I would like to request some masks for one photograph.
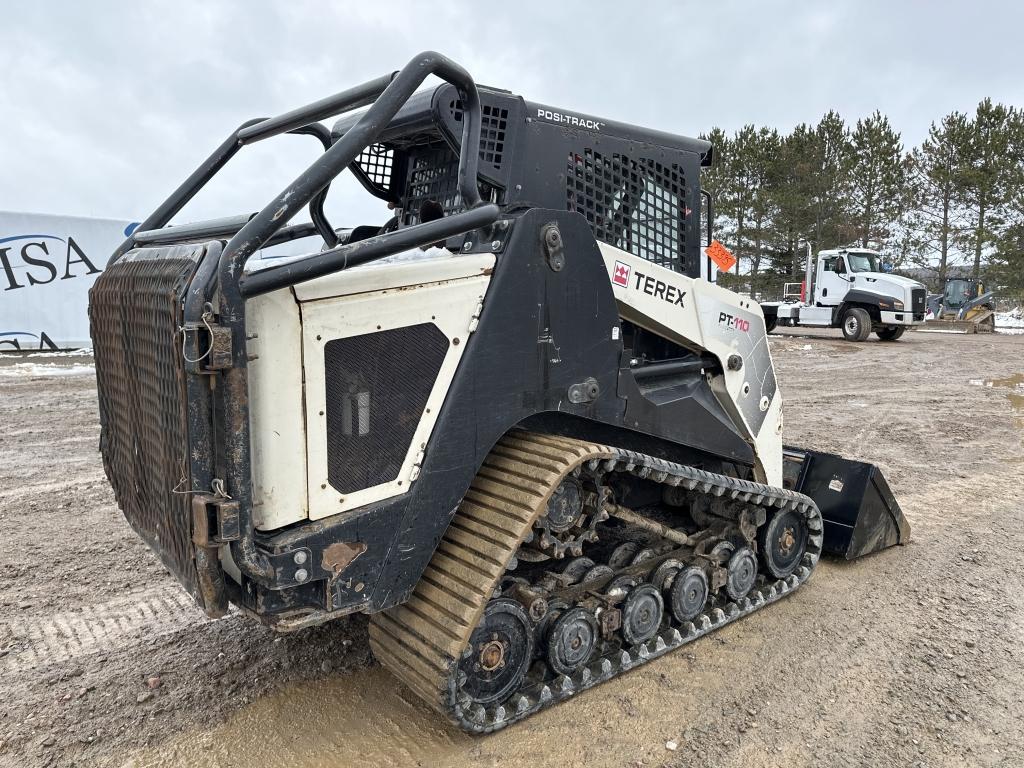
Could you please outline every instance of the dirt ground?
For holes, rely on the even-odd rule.
[[[621,768],[627,766],[1024,766],[1024,439],[1024,336],[962,336],[910,333],[897,343],[846,343],[833,332],[771,336],[786,406],[786,441],[880,464],[914,529],[913,544],[852,563],[827,560],[797,594],[684,649],[493,736],[474,739],[452,730],[371,660],[362,616],[282,638],[235,615],[207,622],[122,519],[105,479],[97,449],[96,393],[87,357],[32,361],[66,367],[71,375],[54,376],[55,368],[15,368],[26,360],[0,359],[0,766],[498,766],[541,765]]]

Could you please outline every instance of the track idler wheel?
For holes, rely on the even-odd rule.
[[[563,577],[571,584],[576,584],[583,580],[588,572],[595,567],[594,561],[587,557],[577,557],[567,563],[562,572]]]
[[[746,596],[755,584],[758,569],[757,560],[753,552],[747,547],[741,547],[734,552],[730,558],[727,565],[726,592],[732,600],[738,600]]]
[[[676,574],[667,590],[668,604],[673,617],[680,623],[685,623],[693,620],[703,611],[709,595],[709,586],[707,576],[701,568],[694,566],[689,566]]]
[[[533,632],[530,621],[521,605],[516,601],[506,598],[497,598],[488,604],[478,625],[474,630],[458,668],[459,690],[476,704],[486,705],[502,701],[519,688],[529,667],[533,652]]]
[[[660,592],[651,584],[641,584],[631,591],[622,606],[622,633],[624,638],[629,645],[635,645],[643,643],[652,638],[659,628],[663,617],[664,605]]]
[[[570,675],[587,662],[593,652],[599,638],[599,627],[596,619],[591,612],[581,607],[576,607],[562,613],[554,622],[548,632],[546,660],[550,668],[557,674]]]
[[[805,517],[791,510],[785,510],[777,513],[761,530],[758,541],[761,559],[767,571],[776,578],[784,579],[793,574],[802,561],[806,548],[809,533]]]

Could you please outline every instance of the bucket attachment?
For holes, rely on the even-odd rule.
[[[910,539],[910,527],[879,468],[873,464],[845,459],[832,454],[804,449],[786,448],[784,455],[784,485],[814,499],[821,513],[824,524],[824,551],[852,559],[899,544],[906,544]]]
[[[963,318],[952,319],[952,314],[945,318],[940,318],[929,320],[922,326],[918,326],[918,330],[929,332],[938,332],[972,334],[993,332],[995,328],[994,321],[994,314],[991,310],[985,309],[978,311],[973,311]]]

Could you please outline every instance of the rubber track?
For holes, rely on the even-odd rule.
[[[502,728],[573,694],[659,656],[788,594],[808,578],[821,553],[822,529],[819,511],[810,499],[795,492],[714,474],[637,453],[561,437],[515,432],[500,440],[483,464],[412,596],[402,605],[372,616],[369,632],[371,647],[377,659],[419,696],[465,731],[483,733]],[[810,534],[804,561],[793,576],[755,588],[746,598],[710,610],[682,628],[666,630],[643,645],[599,657],[571,677],[562,676],[550,684],[526,685],[503,706],[484,707],[461,702],[451,673],[509,563],[563,477],[583,463],[608,471],[625,471],[653,481],[768,507],[793,509],[807,515]]]

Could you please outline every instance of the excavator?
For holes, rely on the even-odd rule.
[[[376,658],[416,695],[468,733],[492,732],[749,616],[800,589],[825,552],[852,559],[908,540],[909,527],[878,466],[784,443],[782,399],[759,306],[708,281],[701,221],[714,221],[699,173],[713,158],[710,143],[534,103],[506,91],[478,86],[464,69],[439,53],[425,52],[402,69],[278,116],[244,122],[116,249],[90,294],[104,468],[126,519],[210,617],[236,610],[284,633],[357,613],[370,614],[370,643]],[[258,212],[178,225],[170,221],[242,148],[284,134],[309,136],[324,152]],[[387,221],[335,228],[324,212],[331,183],[345,170],[393,212]],[[312,242],[306,255],[252,259],[261,249]]]
[[[993,332],[995,328],[995,316],[994,293],[986,290],[981,280],[954,277],[946,280],[942,293],[929,295],[928,300],[925,330],[965,333],[976,333]]]

